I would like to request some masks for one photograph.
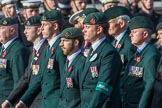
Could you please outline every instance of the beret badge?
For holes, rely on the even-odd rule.
[[[3,25],[7,25],[7,21],[5,19],[3,22]]]
[[[44,16],[42,16],[42,20],[46,20],[46,17]]]
[[[67,32],[65,35],[66,38],[70,37],[70,34]]]
[[[90,24],[95,25],[96,23],[96,21],[93,17],[90,21]]]
[[[31,22],[27,21],[26,25],[30,25],[30,23]]]

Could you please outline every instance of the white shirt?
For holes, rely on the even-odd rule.
[[[81,50],[78,50],[78,51],[69,56],[67,56],[67,58],[69,61],[68,68],[72,62],[77,56],[78,55],[81,53]]]

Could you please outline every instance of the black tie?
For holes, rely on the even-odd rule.
[[[113,46],[115,47],[117,42],[117,40],[116,38],[113,42]]]

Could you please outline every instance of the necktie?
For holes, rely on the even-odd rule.
[[[0,55],[2,55],[2,54],[5,49],[3,45],[2,46],[0,51]]]
[[[88,54],[88,55],[86,59],[86,62],[89,60],[93,51],[93,48],[91,46]]]
[[[70,60],[66,59],[65,68],[66,72],[68,69],[69,61]]]
[[[33,62],[36,55],[36,51],[35,48],[33,48],[32,56],[32,60]]]
[[[115,39],[113,42],[113,46],[116,47],[117,40]]]

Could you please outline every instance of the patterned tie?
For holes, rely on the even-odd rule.
[[[93,51],[93,49],[91,45],[87,58],[86,57],[86,62],[89,60]]]
[[[70,60],[66,59],[65,65],[65,69],[67,72],[68,69],[69,61]]]
[[[32,61],[33,63],[35,56],[36,58],[36,52],[35,48],[33,48],[32,57]]]

